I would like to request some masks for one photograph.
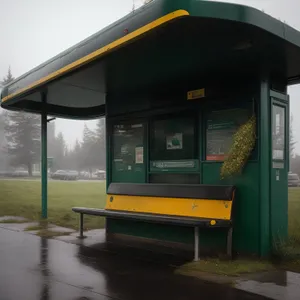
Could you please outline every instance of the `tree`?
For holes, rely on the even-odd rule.
[[[295,146],[297,142],[296,142],[294,138],[293,123],[293,115],[291,115],[290,120],[290,124],[289,141],[289,148],[290,162],[293,157],[294,159],[295,153]]]
[[[81,145],[79,141],[77,139],[74,147],[67,150],[65,154],[66,164],[67,169],[77,170],[79,173],[81,170]]]
[[[0,171],[5,172],[3,171],[7,171],[8,165],[8,160],[6,148],[5,129],[5,125],[6,123],[5,118],[5,114],[0,112]]]
[[[136,8],[135,1],[136,0],[133,0],[132,3],[133,3],[132,6],[132,10],[130,11],[134,12]],[[154,0],[144,0],[143,3],[145,5],[153,1]]]
[[[96,136],[96,140],[95,149],[96,159],[97,167],[104,169],[106,165],[106,135],[105,118],[100,118],[97,123],[97,126],[95,132]]]
[[[6,114],[5,135],[7,142],[7,152],[10,157],[10,164],[17,167],[20,166],[26,166],[28,171],[29,176],[32,176],[32,169],[33,163],[40,162],[40,117],[37,115],[24,113],[14,112],[10,112]],[[11,71],[10,66],[7,74],[4,78],[2,82],[5,85],[10,83],[14,79]]]
[[[32,115],[24,113],[12,112],[8,112],[8,121],[5,127],[5,133],[7,141],[7,151],[11,158],[10,163],[14,166],[26,166],[28,171],[29,176],[32,176],[32,165],[40,161],[40,117],[37,115]]]
[[[3,79],[1,83],[4,85],[8,84],[14,80],[14,76],[13,78],[11,71],[11,69],[9,66],[8,71],[7,75],[3,78]]]
[[[72,154],[73,161],[72,159],[72,164],[77,171],[80,171],[80,165],[81,157],[82,147],[79,141],[77,140],[76,139],[75,145]]]
[[[95,132],[88,128],[88,127],[85,123],[83,133],[83,140],[81,150],[82,157],[81,164],[81,168],[89,169],[90,173],[91,173],[96,164],[95,155],[96,136]]]
[[[5,130],[7,119],[7,112],[3,112],[1,108],[0,109],[0,168],[2,171],[6,171],[9,164],[8,165],[8,160],[7,147],[5,135]],[[14,79],[12,75],[10,67],[9,67],[7,75],[4,77],[2,81],[0,81],[0,95],[1,93],[1,87],[9,83]]]
[[[65,160],[66,152],[66,143],[63,134],[60,132],[59,132],[53,144],[53,149],[52,151],[54,160],[53,163],[53,169],[56,170],[65,168],[66,164]]]

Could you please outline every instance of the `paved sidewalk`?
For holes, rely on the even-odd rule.
[[[154,299],[159,300],[163,299],[178,300],[221,299],[225,300],[238,299],[260,300],[265,298],[227,286],[203,282],[197,279],[174,274],[173,268],[148,262],[141,259],[136,259],[127,254],[118,254],[108,251],[102,251],[100,246],[96,249],[80,245],[76,245],[57,240],[45,239],[23,232],[0,228],[0,300],[13,300],[17,299],[28,300],[66,300],[108,299],[129,300]]]

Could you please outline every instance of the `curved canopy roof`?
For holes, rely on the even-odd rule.
[[[46,62],[8,84],[2,91],[2,108],[40,113],[44,109],[50,115],[71,118],[91,118],[103,115],[105,111],[105,104],[109,99],[110,94],[121,94],[139,89],[150,89],[168,82],[178,80],[183,76],[197,76],[198,80],[233,74],[248,75],[267,68],[270,75],[282,78],[289,84],[300,82],[300,32],[254,8],[233,4],[193,0],[155,0]]]

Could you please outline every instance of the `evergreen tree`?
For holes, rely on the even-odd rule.
[[[97,167],[101,169],[105,169],[106,163],[106,133],[105,118],[100,118],[97,123],[96,129],[95,134],[96,132],[96,140],[95,151]]]
[[[80,167],[85,169],[89,169],[90,173],[91,173],[96,164],[95,157],[95,152],[96,136],[95,132],[88,128],[88,127],[85,123],[83,133],[83,140],[81,150],[82,158]]]
[[[11,159],[10,161],[11,165],[18,167],[19,166],[26,166],[28,171],[29,176],[32,176],[32,164],[40,162],[40,117],[36,115],[32,115],[24,113],[12,112],[8,112],[8,121],[5,127],[5,133],[7,141],[7,149]]]
[[[290,120],[290,124],[289,141],[289,149],[290,161],[295,155],[295,146],[297,142],[296,142],[294,138],[293,123],[293,115],[291,115]]]
[[[37,115],[29,114],[21,112],[8,112],[6,115],[5,134],[7,142],[7,152],[11,158],[10,163],[14,166],[26,166],[28,171],[29,176],[32,176],[32,165],[40,161],[40,117]],[[14,79],[11,72],[10,67],[7,74],[4,78],[2,82],[5,85],[10,83]]]
[[[53,147],[53,158],[54,156],[53,168],[54,170],[63,169],[66,167],[66,162],[65,158],[66,154],[66,143],[63,135],[60,131],[55,139]]]
[[[11,68],[9,67],[7,75],[4,77],[1,83],[3,84],[1,85],[4,85],[8,84],[14,80],[14,76],[13,78],[11,71]]]
[[[82,171],[80,169],[81,163],[80,163],[82,155],[81,156],[82,148],[82,147],[79,141],[77,140],[76,139],[75,145],[73,151],[73,156],[72,154],[73,160],[72,165],[74,165],[74,167],[78,172]]]
[[[67,154],[67,168],[73,170],[75,170],[79,172],[81,171],[81,145],[77,139],[75,145],[73,148],[74,149],[69,149]]]
[[[6,148],[5,130],[5,126],[6,122],[5,121],[5,114],[0,112],[0,172],[4,172],[7,171],[8,164],[7,162],[8,160]]]

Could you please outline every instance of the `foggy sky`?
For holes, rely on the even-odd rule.
[[[10,65],[15,78],[19,76],[89,36],[122,17],[131,11],[133,0],[0,0],[0,9],[1,13],[0,20],[0,79],[5,75]],[[224,0],[221,2],[232,2],[249,5],[258,8],[300,30],[300,0],[242,0],[230,1]],[[69,144],[73,144],[76,139],[81,137],[84,122],[56,119],[57,130],[62,131]],[[289,88],[291,103],[291,111],[295,116],[300,107],[300,86],[294,86]],[[300,118],[295,117],[293,126],[296,140],[299,141],[296,147],[298,153],[300,153]],[[93,128],[95,121],[88,121],[87,124]],[[141,4],[142,0],[134,0],[137,7]]]

